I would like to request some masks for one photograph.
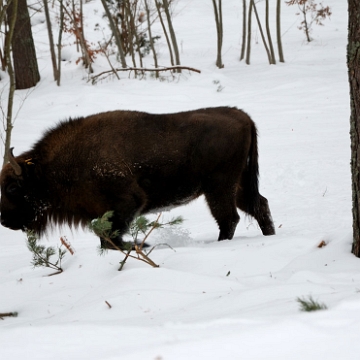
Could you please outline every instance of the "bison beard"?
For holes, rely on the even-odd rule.
[[[135,216],[188,203],[203,194],[220,230],[218,240],[232,239],[239,219],[237,207],[256,219],[264,235],[274,235],[275,231],[267,201],[258,191],[258,159],[256,126],[247,114],[235,108],[217,107],[179,113],[158,115],[132,111],[113,111],[65,121],[47,132],[30,150],[16,157],[9,153],[10,162],[1,170],[1,224],[13,230],[33,230],[41,236],[50,224],[88,225],[91,220],[103,215],[106,211],[113,210],[112,227],[121,235],[114,241],[117,246],[122,247],[122,237]]]

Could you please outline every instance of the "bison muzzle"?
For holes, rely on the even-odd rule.
[[[103,215],[106,211],[113,210],[112,226],[120,235],[114,240],[117,246],[122,247],[122,238],[132,220],[138,215],[186,204],[203,194],[220,230],[218,240],[232,239],[239,219],[237,207],[256,219],[264,235],[274,235],[275,231],[267,200],[258,192],[258,164],[257,131],[254,123],[246,113],[235,108],[217,107],[170,114],[154,114],[132,111],[112,111],[65,121],[49,131],[28,151],[15,157],[9,152],[9,163],[4,166],[1,172],[1,225],[14,230],[32,230],[41,236],[51,224],[63,224],[87,226],[91,220]]]

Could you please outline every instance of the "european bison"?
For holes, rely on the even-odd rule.
[[[103,215],[106,211],[113,210],[112,224],[114,230],[118,230],[120,236],[114,241],[117,246],[122,247],[122,236],[127,231],[129,224],[137,215],[186,204],[203,194],[220,230],[218,240],[232,239],[239,219],[237,207],[256,219],[264,235],[274,235],[275,231],[267,201],[258,191],[258,163],[257,134],[255,124],[246,113],[235,108],[217,107],[171,114],[152,114],[134,111],[113,111],[64,121],[49,131],[28,151],[16,157],[9,153],[9,163],[4,166],[1,172],[1,225],[14,230],[33,230],[39,235],[43,234],[49,224],[87,225],[91,220]]]

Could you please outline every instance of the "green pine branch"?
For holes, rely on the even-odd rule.
[[[46,247],[43,245],[38,244],[38,238],[36,234],[32,231],[26,231],[27,239],[27,246],[30,252],[32,252],[33,256],[31,263],[33,267],[48,267],[57,271],[56,274],[63,272],[61,265],[62,261],[66,254],[66,250],[62,249],[61,246],[57,248],[57,250],[53,247]],[[53,255],[57,255],[56,260],[52,260]]]
[[[300,305],[300,310],[305,312],[309,312],[314,311],[323,310],[327,309],[327,306],[324,304],[316,301],[310,296],[309,295],[308,299],[298,297],[296,300]]]
[[[184,219],[180,216],[173,218],[169,222],[162,223],[159,221],[161,214],[161,212],[155,221],[150,221],[143,215],[139,216],[133,220],[129,227],[128,232],[133,239],[133,243],[129,242],[129,243],[124,242],[125,247],[120,248],[113,243],[112,239],[119,235],[117,231],[112,231],[112,224],[109,219],[113,216],[113,211],[107,211],[102,217],[92,220],[89,225],[89,229],[101,238],[108,242],[111,246],[124,254],[125,258],[120,263],[119,271],[121,271],[129,257],[142,261],[154,267],[160,267],[149,258],[149,255],[154,248],[154,246],[147,255],[143,250],[145,242],[154,230],[168,226],[180,225]],[[100,248],[100,254],[103,255],[107,249]],[[138,236],[143,236],[143,239],[140,241]],[[130,253],[135,250],[136,256]]]

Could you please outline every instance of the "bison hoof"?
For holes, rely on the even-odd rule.
[[[264,236],[269,236],[274,235],[276,234],[275,229],[273,226],[269,226],[261,229]]]

